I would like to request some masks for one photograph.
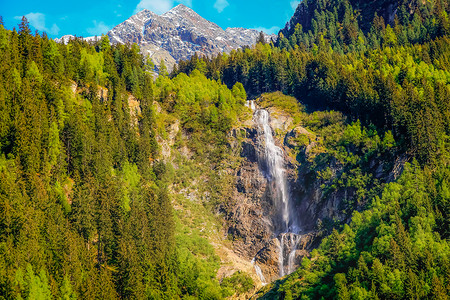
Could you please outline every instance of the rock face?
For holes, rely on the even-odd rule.
[[[150,11],[145,9],[131,17],[108,32],[108,35],[112,43],[137,43],[145,55],[148,54],[155,64],[159,65],[160,61],[164,60],[167,67],[173,66],[177,61],[188,59],[196,53],[200,55],[212,56],[224,52],[229,52],[234,49],[254,44],[259,34],[258,30],[239,28],[228,28],[224,30],[217,25],[203,18],[191,9],[181,4],[161,15],[158,15]],[[275,35],[269,36],[265,35],[267,41],[275,37]]]
[[[298,177],[296,164],[287,154],[289,150],[282,139],[276,139],[275,143],[283,150],[284,155],[286,178],[288,183],[290,196],[294,201],[294,208],[291,213],[295,214],[294,218],[298,220],[302,230],[299,234],[280,232],[279,218],[274,200],[276,191],[275,182],[267,179],[267,173],[261,160],[261,153],[265,150],[258,135],[258,126],[254,121],[251,127],[235,129],[234,136],[242,136],[240,145],[242,162],[236,173],[236,186],[233,197],[235,201],[228,212],[228,234],[233,237],[234,251],[240,256],[254,263],[255,269],[259,268],[262,274],[261,281],[265,283],[276,280],[281,276],[292,272],[298,267],[302,260],[317,243],[316,234],[314,230],[317,213],[308,198],[311,191],[302,186],[303,182]],[[271,110],[270,125],[273,131],[285,131],[289,127],[293,120],[285,115],[280,115]],[[280,272],[280,265],[284,267]],[[288,131],[287,136],[292,133]]]
[[[317,244],[316,239],[316,235],[313,233],[309,233],[299,236],[294,236],[294,234],[286,234],[283,239],[287,240],[286,246],[283,250],[283,255],[287,260],[291,259],[292,266],[292,270],[289,270],[287,263],[283,271],[285,274],[289,274],[300,266],[302,258],[309,255],[309,251]],[[270,282],[280,278],[279,262],[280,256],[280,236],[270,239],[266,242],[264,247],[256,254],[254,258],[255,262],[260,268],[265,279]],[[298,237],[298,241],[294,240]]]
[[[269,108],[270,115],[269,122],[272,132],[277,133],[273,138],[276,145],[282,151],[284,159],[284,170],[289,193],[290,209],[289,214],[298,230],[286,229],[280,229],[275,200],[276,189],[274,181],[269,179],[264,164],[261,160],[261,154],[264,150],[254,115],[253,122],[246,123],[243,128],[234,129],[233,135],[236,142],[232,146],[240,150],[242,161],[235,174],[236,180],[232,203],[227,211],[228,235],[233,237],[233,245],[235,253],[253,263],[256,273],[260,273],[261,283],[268,283],[292,272],[300,266],[303,257],[308,256],[310,251],[318,246],[322,237],[319,224],[325,220],[347,220],[341,209],[342,201],[355,192],[350,189],[345,189],[329,195],[324,195],[321,186],[325,182],[312,174],[308,161],[308,157],[313,154],[316,146],[316,138],[315,134],[300,126],[295,127],[292,117],[274,108]],[[338,164],[332,162],[329,166],[333,172],[340,172]],[[303,149],[296,158],[288,154],[294,149]]]
[[[317,176],[314,165],[314,157],[323,151],[318,135],[295,123],[292,117],[276,108],[267,108],[273,141],[283,156],[284,172],[289,194],[289,228],[279,226],[279,218],[276,200],[276,184],[267,169],[266,162],[261,160],[268,141],[262,142],[258,117],[260,113],[255,113],[252,121],[245,121],[241,128],[234,129],[231,147],[240,153],[242,159],[239,166],[235,170],[235,187],[230,205],[225,209],[228,235],[233,238],[233,250],[241,258],[252,262],[255,272],[261,280],[262,284],[268,283],[290,273],[299,267],[303,258],[313,249],[318,246],[323,236],[327,234],[327,225],[335,221],[348,222],[350,217],[343,209],[346,199],[352,199],[356,193],[356,189],[352,187],[343,187],[327,193],[322,186],[330,184],[330,180]],[[407,158],[399,156],[393,166],[384,166],[384,159],[375,159],[370,162],[370,173],[380,182],[391,182],[398,177]],[[332,174],[343,173],[343,166],[334,158],[325,164]],[[258,111],[255,103],[251,101],[253,110]]]

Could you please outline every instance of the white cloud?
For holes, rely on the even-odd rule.
[[[87,32],[92,35],[95,35],[100,36],[101,34],[105,34],[110,30],[110,26],[106,25],[103,21],[98,22],[95,20],[93,21],[94,27],[88,28],[87,27]]]
[[[144,9],[147,9],[157,14],[162,14],[170,10],[176,4],[184,4],[185,6],[192,7],[192,0],[141,0],[138,4],[134,12],[135,13],[139,12]]]
[[[40,31],[44,31],[53,35],[57,35],[58,34],[60,29],[59,28],[56,24],[53,24],[50,29],[46,27],[46,15],[39,12],[33,13],[33,12],[25,15],[25,16],[30,24],[32,26],[36,29]],[[16,16],[15,19],[21,20],[23,18],[20,16]]]
[[[215,5],[214,3],[214,7],[220,14],[228,5],[229,7],[229,4],[227,0],[216,0]]]
[[[175,2],[182,4],[186,5],[184,6],[192,7],[192,0],[178,0]]]
[[[253,28],[258,31],[262,31],[266,33],[267,34],[277,34],[280,29],[280,27],[274,26],[270,28],[259,27]]]
[[[55,24],[53,24],[49,32],[52,34],[56,35],[58,34],[60,30],[58,26]]]
[[[164,13],[171,9],[172,8],[174,3],[173,0],[141,0],[137,6],[135,10],[135,14],[136,13],[144,9],[147,9],[155,13],[160,14]]]
[[[45,15],[41,13],[37,12],[38,13],[29,13],[25,15],[25,16],[30,24],[31,25],[38,30],[42,31],[46,30],[45,23]]]
[[[296,9],[300,2],[300,0],[294,0],[290,2],[290,3],[292,10],[296,10]]]

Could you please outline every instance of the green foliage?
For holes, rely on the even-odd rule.
[[[131,164],[126,160],[122,167],[123,193],[124,193],[122,201],[122,206],[125,211],[129,212],[131,208],[130,205],[131,200],[134,195],[133,194],[137,192],[141,177],[138,168],[135,164]]]
[[[59,136],[59,132],[57,124],[55,122],[51,122],[49,130],[49,143],[48,148],[49,158],[49,162],[50,166],[55,166],[58,161],[58,159],[61,154],[61,148]]]
[[[41,84],[43,80],[43,77],[40,72],[35,62],[33,60],[29,65],[28,69],[27,67],[26,76],[30,81],[35,84]]]
[[[221,287],[228,290],[227,296],[231,296],[236,292],[243,294],[250,291],[250,290],[254,288],[254,283],[251,277],[247,274],[243,272],[239,271],[237,271],[230,277],[224,278],[221,284]]]
[[[441,205],[447,205],[440,201],[440,197],[435,192],[449,177],[441,177],[449,172],[448,166],[443,166],[434,172],[421,169],[416,164],[406,164],[404,172],[398,182],[388,184],[384,189],[381,197],[374,197],[370,208],[362,213],[355,211],[351,223],[340,232],[334,230],[332,234],[324,240],[314,256],[314,262],[303,263],[301,268],[295,272],[294,278],[315,278],[295,286],[291,280],[278,287],[279,291],[291,290],[295,297],[301,297],[306,299],[329,298],[335,297],[349,299],[354,297],[388,299],[407,297],[418,298],[432,298],[439,299],[450,292],[443,286],[448,286],[448,262],[450,258],[450,248],[448,244],[448,224],[437,226],[436,217],[440,218],[441,212],[447,210]],[[441,181],[436,178],[446,179]]]
[[[104,61],[103,52],[95,52],[89,51],[90,49],[83,48],[81,51],[80,68],[81,66],[80,74],[82,79],[83,79],[87,82],[92,82],[103,86],[108,75],[103,72],[104,67]]]
[[[0,114],[0,296],[9,299],[107,299],[130,298],[177,299],[182,298],[223,299],[225,291],[215,278],[220,262],[206,236],[197,231],[185,232],[186,226],[175,226],[179,221],[174,213],[172,202],[175,192],[192,184],[192,170],[208,177],[227,156],[226,135],[245,104],[246,96],[243,86],[238,84],[231,90],[197,71],[190,76],[182,75],[174,79],[162,76],[155,81],[137,46],[110,45],[107,35],[91,43],[75,38],[66,45],[57,43],[44,36],[32,35],[25,18],[20,26],[20,32],[6,30],[0,26]],[[196,164],[173,164],[165,159],[157,139],[170,140],[169,129],[175,123],[179,125],[180,148],[187,145],[195,155]],[[210,189],[211,197],[217,197],[220,186],[213,181],[204,185],[203,189]],[[211,206],[204,205],[201,214],[212,218]],[[200,159],[204,165],[200,168],[195,166]]]
[[[301,117],[301,112],[304,110],[296,99],[293,97],[285,95],[279,91],[278,92],[262,94],[258,104],[262,107],[265,108],[269,107],[274,106],[282,110],[290,116],[294,118],[294,122],[299,122]]]
[[[433,39],[448,33],[448,13],[450,9],[447,1],[430,1],[426,2],[414,1],[404,1],[394,2],[381,0],[369,2],[357,0],[319,1],[308,0],[302,2],[286,27],[280,31],[277,46],[283,49],[289,50],[297,46],[304,49],[308,49],[314,52],[314,47],[325,49],[330,48],[338,52],[365,51],[367,45],[374,48],[383,47],[391,47],[398,44],[417,43],[422,43],[427,39]]]
[[[215,278],[220,262],[219,258],[214,254],[214,250],[207,240],[199,236],[198,232],[194,232],[189,235],[185,234],[177,236],[178,260],[179,266],[178,275],[180,279],[179,285],[181,288],[181,295],[193,295],[198,299],[222,299],[221,292],[221,288],[218,282]]]
[[[200,156],[207,154],[214,161],[220,160],[227,142],[226,135],[236,121],[244,106],[245,91],[238,85],[234,88],[234,92],[229,90],[225,85],[219,84],[214,80],[208,79],[202,74],[198,70],[194,70],[191,75],[181,74],[171,80],[165,77],[159,77],[157,81],[157,87],[161,95],[160,101],[162,106],[175,115],[179,117],[182,125],[187,131],[189,135],[189,146]]]
[[[330,234],[293,275],[276,284],[267,297],[311,299],[331,298],[374,299],[424,298],[445,299],[449,293],[450,173],[448,158],[450,76],[448,3],[444,1],[400,2],[393,24],[387,24],[373,3],[354,1],[308,1],[301,4],[309,18],[292,24],[280,33],[277,45],[263,43],[212,58],[194,56],[169,77],[162,62],[158,79],[153,80],[152,67],[140,54],[137,45],[110,45],[107,35],[91,43],[75,38],[66,45],[56,43],[45,36],[33,35],[25,17],[15,32],[0,27],[0,245],[0,295],[8,299],[88,298],[219,299],[252,290],[253,283],[247,275],[237,272],[220,282],[215,278],[220,262],[208,240],[216,228],[207,233],[198,228],[215,228],[210,208],[233,200],[230,190],[234,178],[223,169],[233,165],[227,136],[243,111],[247,96],[262,95],[262,107],[274,106],[293,116],[295,126],[302,126],[293,147],[303,169],[322,183],[323,197],[336,196],[345,191],[343,214],[352,215],[351,221],[341,226],[320,225]],[[393,178],[400,172],[399,154],[407,158],[416,157],[397,181],[382,185],[376,175],[394,169]],[[302,100],[308,110],[320,110],[307,115],[296,99]],[[178,199],[174,194],[188,191],[189,199]],[[197,199],[197,195],[208,195],[207,199]]]
[[[250,97],[256,97],[264,93],[280,91],[301,101],[310,110],[339,110],[355,120],[359,119],[363,125],[375,125],[378,130],[391,131],[403,150],[409,149],[422,164],[435,164],[439,156],[448,156],[444,145],[449,134],[448,127],[449,120],[448,108],[445,101],[450,93],[450,66],[448,62],[450,42],[446,34],[446,16],[450,8],[445,1],[405,3],[398,3],[399,10],[393,24],[387,24],[376,12],[386,14],[384,6],[357,1],[305,1],[301,5],[291,24],[281,32],[277,44],[259,44],[250,49],[243,49],[210,59],[204,58],[207,68],[206,74],[209,78],[221,80],[230,88],[238,82],[242,83]],[[177,72],[191,73],[194,69],[192,61],[180,62]],[[361,15],[355,12],[351,5],[364,8]],[[442,16],[438,22],[436,16]]]
[[[64,300],[75,300],[77,299],[76,295],[73,291],[70,281],[67,276],[66,276],[63,281],[60,292],[61,292],[61,299]]]
[[[247,95],[245,91],[244,87],[241,82],[237,82],[233,87],[232,90],[233,95],[236,99],[236,100],[241,102],[241,104],[245,101],[247,100]]]
[[[43,269],[39,274],[35,274],[31,265],[27,264],[25,273],[21,268],[17,269],[16,274],[15,283],[19,291],[18,298],[21,299],[33,299],[42,300],[53,299],[51,294],[47,277]]]

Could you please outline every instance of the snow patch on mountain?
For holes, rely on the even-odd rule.
[[[230,52],[231,50],[253,45],[261,32],[253,29],[237,28],[228,28],[224,30],[216,24],[203,18],[194,11],[184,5],[181,4],[161,15],[158,15],[148,10],[144,9],[131,17],[108,32],[111,43],[138,43],[142,52],[149,55],[157,67],[162,59],[170,70],[177,61],[188,59],[196,53],[201,56],[215,56],[223,52]],[[266,41],[277,38],[275,35],[265,35]]]

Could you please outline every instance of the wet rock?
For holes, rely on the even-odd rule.
[[[258,162],[257,151],[254,144],[253,143],[243,142],[242,145],[242,149],[241,156],[246,158],[249,162],[253,163],[257,163]]]
[[[259,265],[266,280],[270,282],[280,278],[281,274],[287,275],[298,269],[303,258],[309,256],[309,253],[317,243],[313,243],[316,239],[316,235],[311,233],[302,235],[299,235],[291,233],[278,234],[278,237],[270,239],[266,244],[255,256],[254,261]],[[280,256],[280,240],[283,239],[284,244],[283,253],[283,257]],[[284,263],[284,269],[282,274],[280,271],[280,259],[283,259]]]

